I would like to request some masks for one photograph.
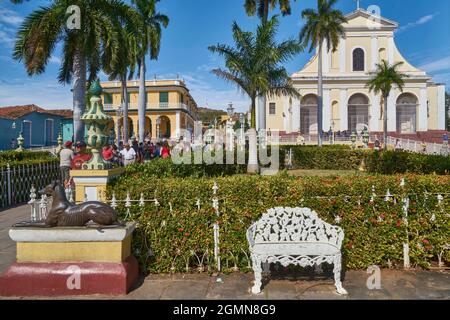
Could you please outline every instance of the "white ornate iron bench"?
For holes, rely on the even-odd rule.
[[[262,217],[247,230],[247,239],[249,243],[255,279],[252,293],[257,294],[261,292],[262,278],[262,264],[266,265],[278,262],[285,267],[289,265],[297,265],[302,267],[319,265],[325,262],[334,265],[334,277],[336,289],[339,294],[348,294],[342,286],[341,277],[341,248],[344,237],[344,231],[339,227],[328,224],[319,218],[317,213],[308,208],[288,208],[276,207],[268,210]]]

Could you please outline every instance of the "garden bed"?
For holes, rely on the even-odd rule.
[[[345,230],[345,239],[343,247],[345,267],[354,269],[365,268],[372,265],[383,267],[395,267],[403,264],[403,244],[409,242],[411,265],[427,268],[434,261],[450,262],[450,251],[443,248],[450,243],[450,176],[425,175],[314,177],[294,177],[284,174],[268,177],[238,175],[212,178],[167,177],[161,171],[154,175],[144,174],[131,168],[127,173],[108,186],[108,197],[114,192],[117,199],[125,199],[128,191],[133,199],[138,199],[142,192],[145,199],[158,199],[157,204],[148,201],[143,207],[132,206],[128,218],[139,222],[134,241],[134,252],[145,271],[159,273],[205,271],[215,271],[214,254],[213,224],[217,221],[220,227],[220,254],[224,271],[250,270],[249,250],[245,235],[247,228],[269,208],[280,206],[304,206],[316,210],[322,219],[332,224],[339,224]],[[219,216],[218,218],[212,204],[214,182],[218,183]],[[406,220],[402,199],[409,198],[408,216]],[[127,209],[122,202],[118,209],[125,216]],[[401,186],[401,179],[405,178],[405,186]],[[388,189],[391,196],[386,198]],[[439,201],[438,194],[444,196]]]

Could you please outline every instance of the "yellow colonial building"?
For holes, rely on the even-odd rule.
[[[179,137],[182,129],[193,132],[194,124],[198,116],[197,104],[191,95],[184,81],[179,79],[171,80],[155,80],[146,81],[146,99],[147,103],[145,117],[145,138],[154,139],[167,139]],[[105,82],[101,83],[103,90],[102,96],[104,109],[106,113],[113,117],[114,125],[112,122],[109,129],[115,131],[116,136],[123,137],[123,109],[121,101],[121,82]],[[127,82],[128,100],[128,128],[129,136],[138,136],[139,129],[138,118],[138,102],[139,80]]]
[[[344,25],[345,36],[340,39],[339,45],[336,52],[328,52],[325,45],[323,52],[323,77],[324,81],[323,100],[323,131],[360,132],[367,127],[371,133],[383,132],[382,110],[380,106],[380,96],[370,92],[366,87],[366,83],[372,77],[371,73],[382,60],[388,61],[391,65],[398,62],[403,62],[399,70],[408,75],[403,92],[395,87],[388,98],[388,131],[391,135],[425,139],[441,138],[445,128],[445,85],[434,83],[426,72],[415,67],[406,61],[395,44],[395,31],[399,25],[393,21],[370,13],[360,9],[347,15],[348,23]],[[297,132],[313,135],[317,133],[317,94],[318,72],[318,57],[317,52],[302,70],[292,75],[294,85],[301,95],[300,99],[285,97],[267,97],[264,106],[263,99],[259,99],[257,109],[257,127],[264,129],[276,129],[286,134]]]

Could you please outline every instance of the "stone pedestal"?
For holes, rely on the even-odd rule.
[[[77,203],[87,201],[101,201],[103,202],[107,200],[105,195],[107,183],[113,178],[118,176],[124,172],[124,168],[120,167],[112,169],[104,170],[71,170],[70,174],[74,181],[75,185],[75,200]]]
[[[132,233],[135,228],[135,223],[129,223],[125,226],[120,228],[103,229],[75,228],[51,228],[47,229],[29,228],[12,228],[9,233],[10,237],[17,243],[17,260],[0,278],[0,296],[69,296],[98,294],[105,295],[126,295],[139,274],[137,261],[131,254],[131,241]]]

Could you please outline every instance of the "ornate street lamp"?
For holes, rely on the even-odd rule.
[[[353,131],[351,135],[352,149],[355,149],[356,147],[356,143],[357,135],[355,131]]]
[[[235,110],[232,103],[230,102],[228,107],[227,109],[227,113],[229,118],[232,118],[234,114],[234,110]]]

